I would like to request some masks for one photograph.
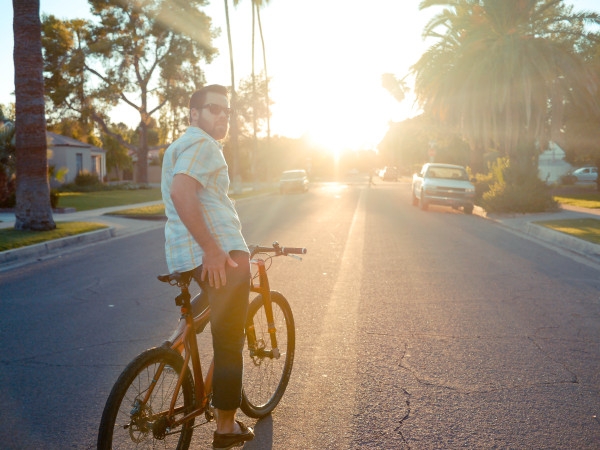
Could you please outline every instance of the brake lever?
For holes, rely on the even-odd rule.
[[[300,261],[302,261],[302,258],[294,254],[289,254],[286,256],[292,257],[299,260]]]

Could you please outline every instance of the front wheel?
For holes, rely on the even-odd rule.
[[[274,323],[276,334],[277,348],[273,348],[262,295],[258,295],[250,304],[246,326],[247,339],[244,351],[244,371],[241,410],[248,416],[254,418],[262,418],[271,413],[280,401],[286,389],[291,373],[295,349],[295,326],[290,305],[281,293],[272,291],[271,295]]]
[[[127,366],[116,382],[109,396],[103,412],[98,435],[98,449],[145,448],[154,448],[159,447],[185,449],[189,447],[193,431],[194,418],[176,428],[170,429],[167,422],[167,414],[183,365],[183,359],[177,352],[163,348],[153,348],[142,353]],[[192,375],[187,369],[175,403],[175,408],[182,408],[175,418],[180,418],[194,407],[194,391]],[[155,378],[156,382],[149,399],[145,398]]]

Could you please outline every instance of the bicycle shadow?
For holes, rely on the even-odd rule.
[[[244,445],[243,449],[247,450],[258,449],[262,450],[265,449],[271,449],[273,445],[273,420],[271,414],[263,419],[260,419],[254,426],[255,437],[252,441],[248,442]]]

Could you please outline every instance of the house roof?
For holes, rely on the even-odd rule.
[[[47,147],[63,147],[82,148],[86,148],[92,151],[105,153],[107,151],[105,149],[97,147],[87,143],[82,142],[73,138],[68,137],[51,132],[47,131],[46,133],[47,139]]]

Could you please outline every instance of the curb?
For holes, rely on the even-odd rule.
[[[530,222],[526,226],[524,232],[546,242],[550,242],[567,250],[595,258],[600,258],[600,245],[566,234],[556,230],[553,230],[544,226],[535,224]]]
[[[71,246],[96,242],[108,239],[115,236],[115,227],[110,227],[76,235],[48,241],[28,246],[7,250],[0,252],[0,265],[18,262],[25,259],[45,256]]]
[[[474,214],[491,221],[505,228],[515,232],[533,237],[543,242],[577,254],[595,259],[600,258],[600,245],[545,227],[529,221],[523,226],[512,226],[495,217],[490,217],[484,209],[478,206],[475,206]]]

